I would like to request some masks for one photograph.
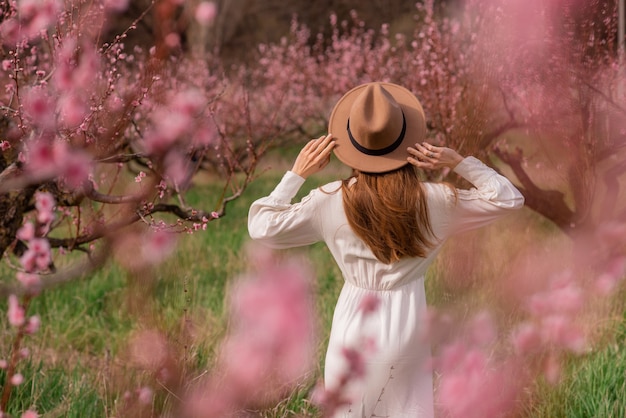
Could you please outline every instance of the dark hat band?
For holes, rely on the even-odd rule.
[[[399,147],[403,140],[405,136],[406,130],[406,121],[405,117],[404,112],[402,112],[403,120],[403,126],[398,138],[394,142],[388,146],[384,148],[380,149],[372,149],[364,147],[358,143],[351,133],[350,126],[350,122],[349,117],[347,123],[347,130],[349,138],[353,146],[359,151],[364,154],[372,156],[381,156],[392,152]]]

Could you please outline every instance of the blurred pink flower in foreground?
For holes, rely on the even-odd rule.
[[[438,406],[451,418],[477,418],[501,416],[509,412],[513,411],[519,384],[515,375],[515,367],[511,364],[493,364],[485,351],[468,347],[452,347],[456,352],[457,361],[455,365],[447,364],[446,368],[442,369],[442,376],[437,394]]]
[[[128,7],[130,0],[105,0],[104,3],[105,7],[110,10],[117,12],[121,12],[125,11]]]
[[[28,241],[34,238],[35,234],[35,228],[32,222],[27,222],[18,230],[16,234],[16,238],[17,238],[24,241]]]
[[[42,138],[33,142],[29,148],[26,159],[26,168],[28,173],[36,182],[57,176],[70,188],[76,188],[81,187],[91,172],[92,161],[87,154],[79,150],[71,149],[67,143],[61,140],[48,140]]]
[[[29,294],[34,295],[38,294],[40,292],[42,283],[39,275],[35,274],[22,272],[17,272],[16,276],[18,280]]]
[[[195,18],[197,22],[203,25],[208,25],[214,22],[217,13],[217,7],[215,3],[208,1],[203,1],[197,6],[195,14]]]
[[[21,418],[38,418],[39,416],[40,415],[36,412],[31,410],[26,410],[21,416]]]
[[[258,405],[284,395],[311,370],[316,343],[313,305],[310,295],[308,272],[294,263],[278,265],[263,256],[258,274],[240,281],[235,287],[230,297],[231,329],[221,347],[216,374],[206,387],[194,389],[186,405],[190,416],[228,416],[233,412],[251,405]]]
[[[35,197],[35,206],[37,210],[37,220],[42,224],[48,224],[54,220],[54,210],[56,202],[52,194],[45,192],[36,192]]]
[[[17,296],[12,294],[8,298],[8,312],[7,312],[9,323],[13,326],[18,327],[23,325],[25,321],[25,313],[23,308],[20,304],[18,300]]]
[[[24,381],[24,379],[23,375],[19,373],[16,373],[11,377],[10,382],[13,386],[17,386],[21,385]]]
[[[50,244],[46,239],[39,238],[35,238],[29,241],[29,247],[20,258],[20,261],[27,273],[31,273],[48,269],[52,260]]]

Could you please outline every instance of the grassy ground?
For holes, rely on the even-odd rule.
[[[26,339],[24,345],[32,353],[18,366],[26,381],[14,390],[8,412],[15,416],[31,406],[47,417],[112,417],[125,401],[124,393],[140,386],[151,377],[127,363],[128,340],[137,330],[157,327],[175,342],[174,350],[185,359],[184,366],[191,375],[200,374],[210,367],[216,345],[226,329],[224,298],[230,282],[246,271],[245,253],[242,248],[247,242],[246,215],[251,201],[270,192],[279,179],[286,164],[279,162],[252,184],[243,197],[230,206],[226,217],[210,224],[207,231],[181,237],[177,253],[158,269],[152,282],[131,286],[143,296],[138,310],[136,298],[129,297],[129,283],[134,283],[133,277],[113,263],[89,277],[45,293],[34,299],[28,313],[41,315],[42,327],[39,333]],[[431,305],[442,308],[452,307],[463,317],[487,306],[504,313],[503,301],[494,300],[501,282],[497,279],[508,276],[523,257],[522,250],[531,242],[537,243],[537,251],[549,252],[561,239],[549,225],[545,225],[530,212],[523,212],[523,223],[502,222],[451,242],[428,274],[427,291]],[[626,333],[622,321],[617,321],[615,336],[599,349],[583,357],[570,359],[563,383],[555,387],[537,381],[537,388],[524,407],[525,415],[532,417],[623,417],[626,410],[625,381],[626,355],[622,349]],[[340,274],[324,246],[316,245],[298,253],[307,255],[316,269],[315,293],[320,324],[323,330],[318,350],[320,368],[285,401],[262,413],[265,417],[277,417],[316,414],[305,399],[309,390],[321,376],[323,354],[334,304],[341,286]],[[201,207],[218,191],[209,183],[196,185],[188,197],[189,203]],[[12,332],[3,314],[0,320],[3,338],[0,342],[0,359],[9,356]],[[347,172],[339,168],[331,168],[326,175],[307,183],[307,189]],[[165,391],[160,391],[153,408],[167,411],[170,399]],[[11,270],[1,267],[2,280],[8,280]],[[0,370],[0,385],[4,385],[4,374]],[[6,303],[0,302],[0,310],[6,311]],[[188,333],[189,323],[195,331]]]

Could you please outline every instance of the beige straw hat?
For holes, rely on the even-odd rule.
[[[426,132],[424,111],[418,99],[406,88],[390,83],[374,82],[357,86],[345,94],[336,104],[329,119],[329,132],[335,139],[334,152],[338,159],[348,166],[363,172],[380,173],[394,170],[407,164],[407,153],[406,148],[424,140]]]

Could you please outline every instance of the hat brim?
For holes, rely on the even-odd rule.
[[[407,88],[391,83],[378,83],[391,94],[403,110],[406,122],[406,134],[401,144],[393,151],[385,155],[377,156],[365,154],[354,147],[348,137],[347,124],[352,105],[363,89],[372,83],[368,83],[356,87],[347,92],[337,103],[330,115],[328,132],[332,135],[335,141],[334,153],[338,159],[348,166],[362,172],[379,173],[395,170],[407,164],[407,147],[412,146],[424,140],[426,132],[426,127],[424,111],[418,99]]]

